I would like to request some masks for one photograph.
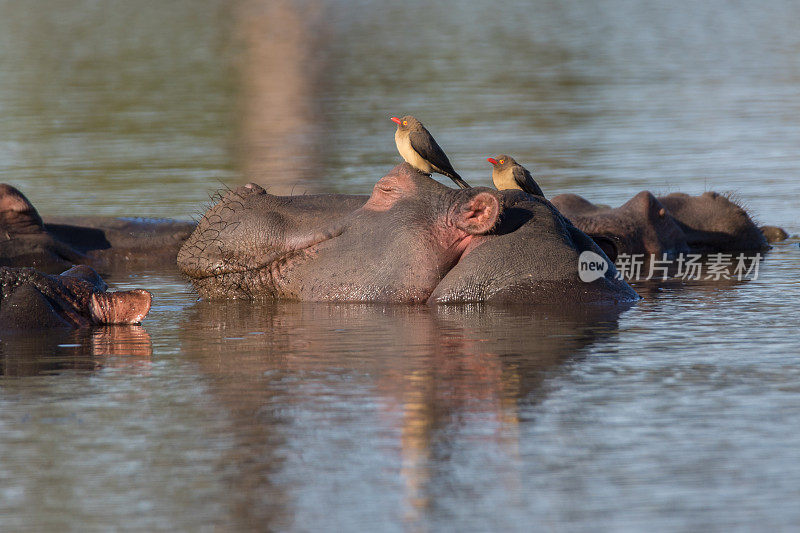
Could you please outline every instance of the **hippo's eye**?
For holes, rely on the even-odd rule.
[[[504,159],[500,159],[499,162],[499,164],[502,164],[500,165],[504,164],[505,160]]]
[[[407,125],[408,123],[407,119],[406,121],[405,119],[403,122],[403,125]]]
[[[377,189],[384,193],[390,193],[395,194],[400,191],[398,184],[396,180],[390,179],[392,180],[382,180],[377,183],[376,186]]]

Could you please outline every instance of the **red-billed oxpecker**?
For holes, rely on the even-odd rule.
[[[410,115],[401,118],[395,117],[390,117],[397,125],[395,140],[398,151],[405,161],[418,170],[426,174],[435,172],[451,178],[461,189],[471,188],[453,168],[448,158],[432,136],[420,121]]]
[[[544,193],[535,181],[529,171],[519,164],[512,158],[507,155],[499,155],[495,158],[490,157],[486,160],[493,165],[492,179],[495,186],[498,190],[513,189],[522,190],[528,194],[540,196],[544,197]]]

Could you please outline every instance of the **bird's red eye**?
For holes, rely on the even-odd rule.
[[[407,125],[408,123],[408,121],[404,120],[403,123],[403,125]]]
[[[499,159],[499,162],[501,165],[504,164],[505,160],[501,159],[500,161]]]

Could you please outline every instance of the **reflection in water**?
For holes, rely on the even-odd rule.
[[[235,32],[243,52],[236,62],[241,82],[239,98],[239,146],[240,166],[246,180],[264,184],[272,194],[302,193],[317,186],[321,169],[318,152],[322,141],[319,135],[322,118],[317,85],[321,82],[322,59],[320,53],[324,31],[322,7],[317,1],[299,2],[288,0],[242,0],[237,7]]]
[[[47,330],[41,331],[4,333],[0,339],[0,356],[2,360],[0,367],[0,376],[14,377],[56,374],[69,370],[94,371],[103,368],[138,368],[137,372],[143,370],[150,362],[152,354],[152,346],[149,334],[141,325],[126,326],[106,326],[75,330]]]
[[[481,306],[442,308],[367,305],[269,304],[235,301],[197,303],[188,320],[182,350],[210,379],[211,391],[232,415],[231,428],[240,442],[221,459],[221,464],[245,490],[238,492],[237,516],[246,524],[268,521],[274,527],[285,526],[299,500],[314,499],[318,487],[308,483],[317,468],[339,468],[334,464],[310,458],[299,467],[292,459],[319,445],[312,429],[297,431],[309,416],[330,430],[331,447],[344,456],[360,453],[361,443],[351,441],[355,412],[369,425],[377,422],[386,438],[373,453],[388,449],[398,455],[400,479],[404,485],[401,507],[404,521],[422,524],[441,490],[474,490],[463,485],[464,466],[450,458],[458,456],[461,448],[478,444],[493,450],[500,465],[497,482],[514,495],[522,485],[514,466],[519,462],[518,404],[538,404],[547,393],[545,378],[595,340],[613,335],[619,310],[603,308],[571,312],[548,309],[501,309]],[[364,475],[364,464],[348,475]],[[312,524],[297,524],[301,530]]]

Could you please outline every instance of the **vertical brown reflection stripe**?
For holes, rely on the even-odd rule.
[[[240,89],[238,99],[239,117],[237,129],[237,147],[238,165],[246,180],[263,184],[274,194],[313,192],[316,188],[314,179],[320,166],[320,141],[316,124],[319,119],[317,91],[323,61],[318,53],[322,40],[322,6],[315,0],[296,2],[285,0],[244,0],[237,6],[234,36],[242,49],[238,66]]]

